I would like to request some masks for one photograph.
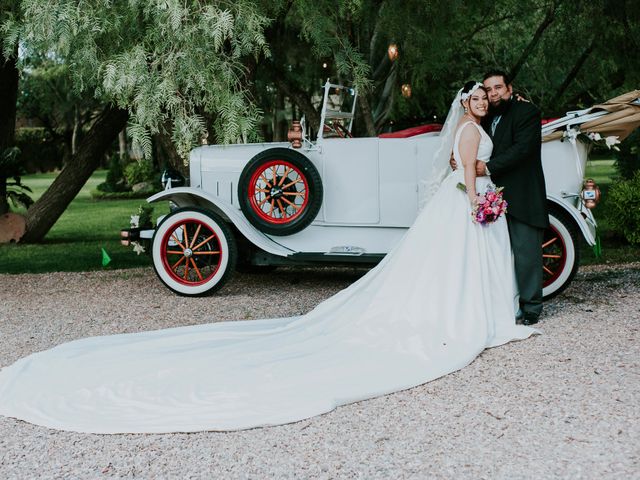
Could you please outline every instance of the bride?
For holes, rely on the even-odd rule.
[[[493,143],[478,123],[487,112],[487,95],[481,83],[469,82],[458,92],[441,133],[441,144],[435,158],[432,180],[437,179],[438,187],[400,243],[368,274],[301,317],[218,323],[139,333],[80,339],[24,358],[0,371],[0,414],[56,429],[97,433],[186,432],[208,430],[234,430],[293,422],[327,412],[338,406],[417,386],[466,366],[486,348],[531,336],[533,329],[515,324],[513,274],[509,238],[504,215],[487,227],[472,222],[470,214],[478,193],[483,193],[491,183],[487,177],[475,178],[475,160],[489,161]],[[450,151],[462,168],[448,174]],[[466,184],[466,195],[457,185]]]

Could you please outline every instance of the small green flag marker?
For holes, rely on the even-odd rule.
[[[102,266],[105,267],[111,262],[111,258],[110,257],[104,248],[101,248],[102,256]]]
[[[601,240],[600,239],[599,235],[596,235],[596,241],[593,247],[594,254],[596,258],[600,258],[602,254]]]

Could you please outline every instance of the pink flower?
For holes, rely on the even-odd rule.
[[[502,187],[496,189],[490,186],[485,193],[477,195],[477,202],[471,213],[473,222],[483,225],[487,225],[496,221],[507,209],[507,203],[503,198]]]

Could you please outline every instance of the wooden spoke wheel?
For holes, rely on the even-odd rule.
[[[273,148],[260,153],[246,165],[240,177],[238,194],[242,211],[250,222],[261,231],[275,235],[290,235],[303,229],[312,222],[319,210],[322,200],[322,185],[319,173],[310,161],[301,153],[285,148]]]
[[[221,287],[234,269],[237,255],[234,237],[222,219],[212,212],[190,209],[182,209],[174,212],[166,217],[155,232],[152,247],[152,253],[155,271],[163,283],[172,290],[183,295],[195,296],[208,294]]]
[[[579,265],[578,235],[575,223],[567,214],[555,207],[550,209],[549,216],[550,226],[545,230],[542,245],[543,267],[543,295],[546,300],[562,292],[569,284],[575,275]]]
[[[273,160],[263,163],[260,168],[256,168],[250,180],[249,202],[254,213],[266,222],[276,224],[285,224],[293,220],[298,216],[303,214],[308,204],[309,198],[308,182],[305,176],[295,165],[285,160]]]

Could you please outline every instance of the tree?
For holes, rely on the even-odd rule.
[[[3,23],[5,58],[14,52],[18,39],[26,49],[63,62],[67,65],[71,84],[78,93],[89,92],[103,105],[74,154],[50,187],[27,212],[27,231],[22,241],[31,242],[41,240],[96,168],[102,153],[127,123],[134,142],[148,155],[152,154],[152,136],[168,123],[172,139],[181,157],[187,158],[189,150],[210,132],[213,142],[232,142],[249,139],[254,133],[259,112],[248,99],[244,76],[243,57],[269,54],[263,34],[267,19],[257,12],[252,2],[244,0],[210,2],[168,0],[164,2],[148,2],[140,0],[72,1],[23,0],[20,5],[21,20],[11,17]],[[205,115],[213,120],[210,126],[205,125]]]
[[[0,103],[0,215],[6,213],[9,209],[7,189],[7,179],[18,174],[15,165],[15,152],[10,151],[14,146],[16,110],[16,104],[18,89],[18,80],[19,76],[17,67],[18,45],[16,40],[7,39],[4,48],[0,54]],[[10,0],[0,0],[0,22],[7,21],[15,21],[18,11],[15,2]]]
[[[92,93],[86,91],[81,93],[74,89],[69,72],[69,65],[61,59],[53,59],[29,54],[24,52],[22,62],[22,71],[17,105],[18,115],[25,118],[38,120],[54,143],[62,145],[64,150],[64,162],[66,163],[76,151],[87,125],[91,125],[96,113],[100,111],[102,104]]]

